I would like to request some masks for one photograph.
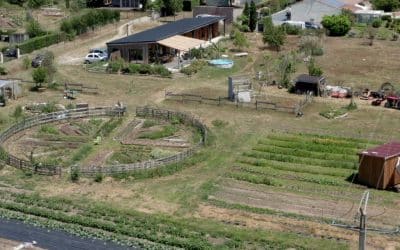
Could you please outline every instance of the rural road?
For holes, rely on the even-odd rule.
[[[81,250],[109,250],[114,249],[112,250],[139,249],[137,248],[124,247],[115,244],[115,243],[92,239],[86,239],[75,236],[62,231],[45,229],[26,224],[16,220],[8,220],[0,218],[0,238],[2,238],[22,242],[29,242],[36,241],[37,243],[35,246],[45,249],[70,250],[80,249]]]

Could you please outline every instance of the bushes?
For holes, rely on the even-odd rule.
[[[202,60],[197,60],[193,62],[188,66],[184,68],[182,68],[180,72],[187,75],[192,75],[196,73],[204,67],[207,63],[206,61]]]
[[[33,38],[26,41],[20,44],[19,46],[21,54],[24,54],[32,52],[32,51],[40,49],[66,40],[66,37],[64,33],[52,33],[54,34],[50,34]]]
[[[284,27],[283,28],[286,34],[291,35],[300,35],[301,31],[301,28],[295,25],[286,24],[282,26]]]
[[[137,64],[131,63],[126,63],[121,59],[120,59],[113,61],[109,62],[108,66],[107,71],[111,73],[116,73],[121,72],[125,74],[141,74],[154,75],[158,75],[162,77],[169,77],[171,76],[171,72],[166,68],[162,65]]]
[[[378,18],[376,20],[375,18],[372,22],[372,27],[377,28],[379,28],[381,25],[382,24],[382,20]]]
[[[332,36],[343,36],[347,34],[347,33],[351,28],[351,22],[348,16],[341,14],[343,15],[338,15],[324,16],[323,19],[321,23],[325,29],[327,29],[329,35]]]
[[[0,75],[7,75],[8,73],[8,72],[5,67],[1,66],[0,67]]]
[[[37,87],[41,87],[41,86],[47,79],[47,72],[45,68],[41,67],[37,68],[32,72],[32,77],[35,83],[36,88]]]
[[[103,9],[92,9],[84,14],[72,17],[63,21],[61,24],[60,30],[72,36],[81,34],[86,32],[90,29],[93,29],[98,26],[105,25],[105,24],[120,20],[120,15],[119,11]]]

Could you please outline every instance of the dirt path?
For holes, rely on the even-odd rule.
[[[339,228],[326,224],[281,217],[274,215],[261,215],[237,210],[220,208],[203,204],[199,206],[196,217],[215,219],[224,223],[236,225],[240,227],[258,228],[277,231],[288,232],[294,232],[319,238],[325,238],[341,240],[345,240],[351,242],[351,248],[355,248],[357,246],[358,238],[358,233],[353,231]],[[400,247],[400,238],[388,237],[375,234],[369,234],[367,241],[368,249],[395,249],[395,247]]]
[[[215,197],[229,203],[235,203],[254,207],[265,208],[308,216],[336,219],[352,223],[354,218],[353,216],[357,214],[358,204],[343,200],[331,198],[318,198],[318,197],[267,189],[259,190],[250,186],[234,182],[220,188]],[[370,217],[368,225],[376,227],[396,227],[397,223],[393,219],[398,214],[397,209],[383,207],[370,204],[368,208]],[[370,216],[372,215],[380,215],[378,216]]]
[[[8,250],[9,249],[15,249],[22,244],[24,243],[20,242],[19,242],[6,239],[0,238],[0,249]],[[31,247],[17,248],[22,250],[24,249],[39,250],[44,248],[40,248],[38,247],[35,246]]]
[[[97,31],[86,34],[81,36],[75,40],[70,42],[77,46],[69,47],[71,48],[67,50],[61,50],[56,60],[58,64],[65,65],[79,65],[83,63],[83,59],[90,48],[100,48],[105,47],[106,42],[107,42],[124,37],[127,33],[127,25],[128,27],[130,35],[158,25],[158,22],[153,22],[137,24],[130,24],[128,20],[123,23],[119,22],[121,23],[114,25],[108,25],[102,28]]]

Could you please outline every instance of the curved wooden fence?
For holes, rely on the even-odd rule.
[[[2,152],[0,161],[9,165],[20,169],[32,171],[32,172],[45,175],[60,175],[62,170],[60,166],[49,165],[33,164],[32,162],[24,160],[5,152],[5,150],[1,147],[10,137],[19,132],[32,127],[42,124],[64,120],[92,117],[105,116],[121,116],[125,114],[126,110],[125,108],[111,107],[97,107],[95,108],[89,108],[75,109],[34,116],[29,117],[15,124],[0,134],[0,145]]]
[[[197,128],[201,134],[201,138],[199,142],[191,148],[172,156],[163,158],[128,164],[109,165],[100,167],[96,166],[83,167],[79,166],[72,166],[70,171],[77,170],[81,175],[92,176],[99,173],[104,174],[115,174],[128,172],[136,170],[150,169],[167,165],[179,162],[193,155],[199,148],[205,144],[207,137],[207,127],[197,118],[192,115],[180,112],[161,109],[146,107],[138,107],[136,110],[136,116],[141,117],[149,117],[168,121],[179,122]]]

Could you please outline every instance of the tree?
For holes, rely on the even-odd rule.
[[[70,8],[70,0],[65,0],[65,4],[67,10],[68,9]]]
[[[268,17],[264,19],[264,24],[263,41],[264,43],[268,43],[269,46],[276,48],[277,51],[279,51],[281,47],[284,43],[286,39],[286,34],[282,27],[275,27],[272,22],[272,18]]]
[[[347,33],[351,28],[351,22],[347,15],[340,14],[342,15],[338,15],[324,16],[322,21],[321,23],[326,30],[327,28],[329,36],[343,36],[347,34]]]
[[[252,0],[250,4],[249,17],[249,28],[252,33],[256,28],[257,22],[257,11],[256,6],[253,0]]]
[[[291,75],[296,72],[296,67],[297,61],[296,54],[294,53],[289,53],[284,55],[283,55],[279,58],[278,67],[279,79],[280,77],[279,82],[283,87],[288,88],[290,84]]]
[[[386,12],[391,12],[399,8],[400,6],[400,1],[398,0],[373,0],[372,3],[375,9],[382,10],[383,10]]]
[[[315,60],[312,56],[308,63],[308,71],[310,76],[322,76],[323,74],[323,72],[321,68],[316,65]]]
[[[38,68],[37,68],[32,72],[32,76],[35,83],[35,87],[37,88],[42,86],[42,84],[46,81],[47,77],[47,72],[45,68],[41,67]]]
[[[38,22],[39,21],[34,20],[30,20],[32,21],[29,21],[26,27],[26,31],[30,38],[36,37],[37,36],[41,36],[45,34],[45,31],[43,30]]]
[[[249,26],[250,12],[249,6],[247,1],[245,4],[245,6],[243,10],[241,20],[242,18],[242,25]]]
[[[233,41],[233,45],[239,49],[240,50],[242,50],[243,47],[249,47],[249,43],[246,37],[243,33],[238,30],[236,30],[233,32],[233,36],[231,37]]]
[[[165,9],[166,15],[175,15],[176,13],[181,11],[183,7],[183,1],[181,0],[161,0],[160,5],[160,7]]]
[[[47,4],[47,0],[28,0],[28,4],[27,2],[28,7],[33,8],[31,9],[36,9],[46,4]]]
[[[14,110],[14,112],[10,115],[17,121],[22,118],[24,117],[24,112],[22,107],[20,106],[22,105],[17,105]]]

